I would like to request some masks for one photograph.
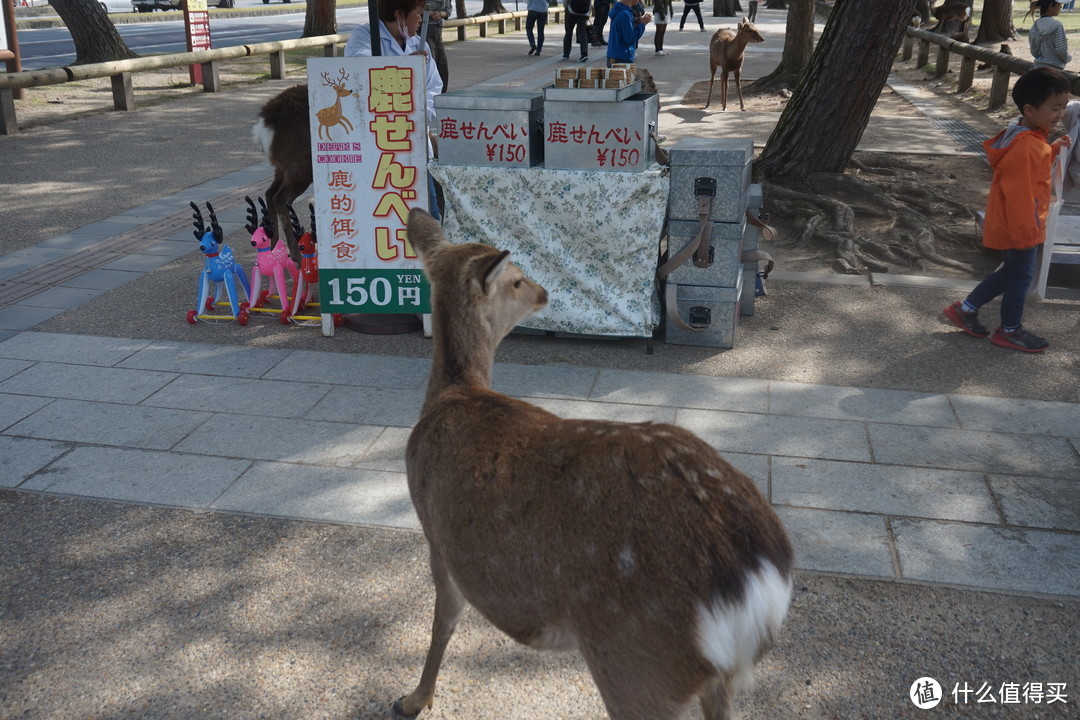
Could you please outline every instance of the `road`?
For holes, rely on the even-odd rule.
[[[222,47],[297,38],[301,34],[304,23],[304,5],[298,4],[296,13],[235,18],[211,18],[211,30],[213,47]],[[67,27],[19,30],[19,42],[23,70],[63,67],[75,61],[74,45]],[[118,31],[130,49],[141,55],[164,54],[186,52],[183,20],[160,22],[147,22],[115,25]],[[346,32],[368,20],[368,8],[340,8],[337,13],[338,32]],[[482,6],[481,0],[470,0],[465,4],[469,13],[478,13]],[[237,0],[237,6],[263,6],[261,0]]]

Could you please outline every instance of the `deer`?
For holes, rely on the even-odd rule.
[[[738,23],[736,31],[726,28],[718,29],[710,41],[710,64],[711,72],[708,98],[705,106],[706,110],[710,103],[717,68],[721,68],[721,98],[722,110],[726,111],[729,73],[734,75],[734,82],[741,110],[745,111],[741,89],[741,73],[747,44],[751,42],[763,42],[764,38],[749,19],[744,19]]]
[[[707,720],[730,719],[734,691],[773,642],[788,611],[792,588],[793,550],[779,519],[752,481],[725,461],[715,449],[687,430],[673,425],[566,419],[490,389],[496,346],[522,319],[547,305],[547,291],[509,260],[509,252],[480,244],[452,244],[429,213],[414,207],[407,218],[408,237],[421,256],[432,290],[432,363],[421,414],[406,444],[408,490],[428,544],[435,596],[432,636],[418,686],[392,705],[395,718],[413,718],[433,704],[438,671],[461,612],[468,603],[513,640],[535,649],[579,651],[613,720],[675,720],[697,698]]]
[[[320,73],[324,81],[323,86],[331,87],[337,95],[336,102],[332,105],[317,111],[316,116],[319,122],[318,137],[323,140],[323,131],[326,130],[326,140],[332,140],[329,130],[339,125],[346,128],[346,133],[353,131],[353,126],[349,120],[343,116],[341,102],[342,98],[352,95],[359,97],[357,93],[346,87],[345,82],[350,76],[342,69],[337,80],[331,80],[328,72]]]

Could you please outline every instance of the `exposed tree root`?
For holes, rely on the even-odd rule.
[[[938,248],[937,239],[965,243],[977,241],[976,237],[944,228],[931,218],[944,216],[955,223],[957,219],[970,220],[974,228],[974,215],[969,208],[939,194],[918,179],[917,168],[893,157],[858,155],[851,160],[852,171],[847,173],[821,173],[808,176],[798,183],[784,184],[766,181],[763,190],[773,221],[793,225],[794,246],[810,249],[822,249],[831,257],[834,271],[846,274],[861,274],[894,270],[920,270],[928,263],[972,273],[975,269],[970,265],[950,258]]]

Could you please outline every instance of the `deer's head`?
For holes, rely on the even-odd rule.
[[[746,17],[738,23],[737,33],[738,37],[746,42],[764,42],[764,38],[753,23]]]
[[[323,86],[332,88],[341,99],[352,94],[352,90],[348,89],[345,83],[350,77],[342,68],[339,72],[339,76],[336,81],[331,79],[328,72],[321,73],[323,80]]]

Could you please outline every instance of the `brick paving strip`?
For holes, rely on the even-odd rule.
[[[192,214],[189,208],[124,231],[57,259],[51,260],[0,281],[0,310],[96,269],[102,267],[178,232],[192,223]],[[245,196],[261,196],[266,186],[265,180],[218,195],[208,200],[218,214],[245,204]]]

